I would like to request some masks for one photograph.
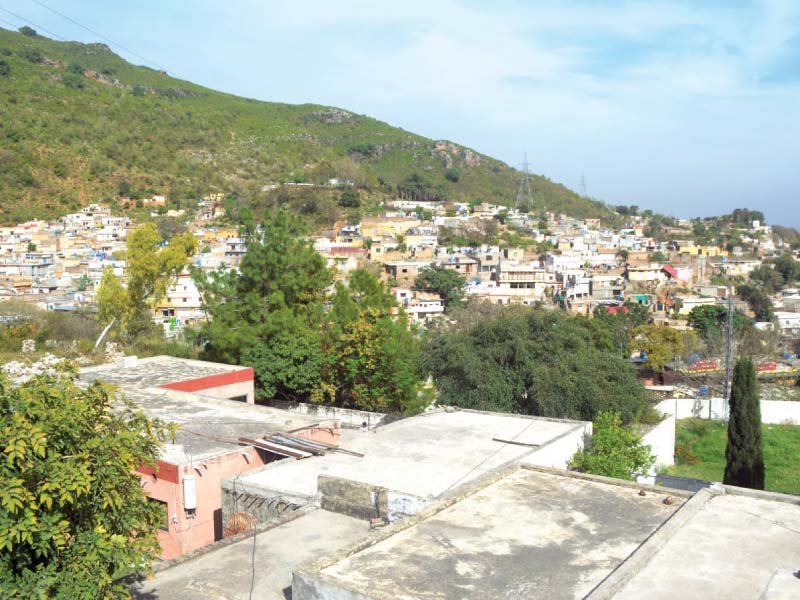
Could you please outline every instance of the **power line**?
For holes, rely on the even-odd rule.
[[[38,0],[31,0],[31,1],[89,32],[110,43],[122,50],[164,71],[168,70],[161,65],[129,49],[115,41],[84,25],[70,17],[46,5]]]
[[[0,5],[0,10],[2,10],[18,19],[27,23],[32,26],[38,31],[42,31],[52,36],[61,41],[67,41],[66,39],[54,33],[19,15],[1,6]]]
[[[19,29],[17,25],[3,19],[0,19],[0,23],[4,24],[12,28],[11,31]]]

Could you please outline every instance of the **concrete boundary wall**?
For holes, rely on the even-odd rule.
[[[655,456],[656,460],[651,470],[650,475],[655,475],[659,468],[674,465],[675,443],[675,434],[676,420],[674,415],[668,415],[658,424],[642,436],[642,443],[650,446],[652,454]]]
[[[720,398],[702,399],[683,398],[679,399],[671,398],[658,403],[655,408],[662,414],[674,415],[678,420],[692,418],[719,420],[727,420],[727,413],[724,400]],[[800,424],[800,402],[790,401],[762,400],[761,406],[762,424]]]
[[[276,408],[312,417],[316,416],[323,420],[339,420],[343,427],[360,428],[363,422],[367,423],[370,429],[396,421],[401,420],[403,417],[381,413],[341,408],[307,403],[273,400],[270,405]]]
[[[430,501],[420,497],[370,484],[332,476],[320,475],[318,479],[318,487],[320,499],[320,505],[322,509],[365,520],[380,518],[390,523],[415,515],[427,505]]]
[[[577,451],[583,449],[587,440],[592,436],[592,422],[586,422],[578,425],[526,455],[521,462],[542,467],[559,468],[564,469],[568,468],[572,457]]]

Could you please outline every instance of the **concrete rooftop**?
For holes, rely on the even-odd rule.
[[[141,386],[152,387],[214,375],[241,370],[240,366],[178,358],[169,356],[157,356],[135,360],[136,364],[132,366],[124,366],[116,364],[106,364],[94,367],[81,368],[81,380],[90,382],[96,379],[115,384],[126,389]]]
[[[757,494],[762,497],[750,497],[743,495],[714,495],[704,491],[692,500],[698,504],[688,519],[614,598],[618,600],[665,600],[675,598],[675,590],[681,590],[681,600],[706,600],[714,598],[748,598],[770,600],[781,598],[800,598],[800,579],[792,576],[784,578],[779,585],[773,582],[771,595],[764,594],[776,570],[797,571],[800,566],[800,497],[793,498],[776,494]]]
[[[317,494],[318,475],[326,475],[383,487],[425,498],[437,496],[455,484],[460,485],[504,464],[521,459],[538,448],[497,442],[493,438],[508,440],[516,437],[517,442],[542,445],[587,424],[582,422],[463,411],[430,413],[398,421],[366,433],[354,432],[343,435],[339,446],[365,454],[363,458],[336,453],[300,460],[275,463],[242,475],[239,479],[242,489],[278,492],[299,496],[313,496]]]
[[[254,554],[252,535],[242,540],[210,551],[197,557],[157,573],[154,578],[133,589],[136,600],[247,600],[251,598],[262,600],[285,599],[291,597],[292,570],[299,564],[320,554],[334,551],[367,535],[369,526],[363,521],[327,511],[316,510],[283,524],[256,534]],[[253,583],[252,597],[250,594],[251,579]],[[254,560],[256,569],[251,571]]]
[[[198,393],[186,392],[159,387],[163,384],[227,372],[241,368],[227,365],[159,356],[140,360],[132,367],[106,365],[81,369],[80,382],[87,383],[98,380],[116,385],[121,393],[132,401],[150,417],[177,424],[179,428],[173,443],[166,443],[161,450],[161,459],[173,464],[188,464],[193,461],[203,460],[237,449],[239,437],[257,438],[264,435],[315,423],[320,420],[292,412],[225,399],[218,399]]]
[[[673,504],[664,504],[666,494],[651,490],[641,497],[636,486],[619,485],[555,472],[518,468],[500,473],[495,480],[459,499],[447,499],[376,534],[372,540],[306,566],[295,573],[295,599],[340,598],[405,599],[418,598],[573,599],[585,597],[650,536],[680,507],[684,498],[673,496]],[[319,582],[338,592],[320,593]]]
[[[229,452],[241,446],[238,442],[239,437],[258,438],[268,434],[312,424],[320,421],[293,412],[240,402],[162,388],[123,388],[122,392],[150,417],[177,424],[179,428],[173,443],[166,443],[161,451],[161,459],[174,464],[187,464]]]

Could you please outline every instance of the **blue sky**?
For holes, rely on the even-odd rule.
[[[616,204],[633,204],[679,216],[706,216],[745,206],[765,211],[769,222],[800,227],[800,0],[690,0],[679,2],[600,0],[563,2],[450,0],[350,1],[195,0],[191,2],[140,0],[136,2],[40,0],[46,4],[165,67],[174,75],[214,88],[258,99],[335,105],[375,117],[429,137],[451,139],[517,166],[526,150],[533,171],[577,189],[583,173],[589,195]],[[96,42],[96,37],[30,0],[0,0],[0,5],[67,39]],[[24,23],[0,10],[0,27]],[[119,53],[137,63],[143,62],[116,48]]]

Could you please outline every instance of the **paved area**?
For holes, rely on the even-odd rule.
[[[341,447],[365,454],[363,458],[334,453],[285,464],[274,464],[241,476],[241,484],[250,489],[273,490],[301,496],[316,495],[318,476],[322,474],[374,485],[422,497],[436,497],[453,485],[463,484],[499,466],[519,459],[537,449],[532,446],[504,444],[493,439],[515,439],[519,443],[541,445],[584,424],[577,422],[458,411],[432,413],[396,422],[366,433],[348,433],[340,442]]]
[[[346,598],[349,590],[379,599],[415,598],[572,599],[583,598],[665,521],[683,503],[680,497],[671,505],[663,504],[665,495],[652,492],[640,497],[637,489],[551,473],[520,469],[447,508],[419,520],[387,538],[349,556],[345,556],[319,571],[328,581],[339,582],[344,590],[341,594],[327,597]]]
[[[153,578],[134,590],[136,600],[246,600],[251,598],[262,600],[285,600],[291,597],[292,570],[300,563],[321,554],[337,550],[368,535],[368,526],[365,522],[338,514],[318,510],[270,530],[260,533],[256,537],[254,554],[252,538],[248,538],[158,573]],[[253,588],[251,597],[251,580]]]
[[[767,588],[776,570],[797,571],[800,565],[800,498],[793,503],[731,495],[712,497],[628,583],[614,600],[670,600],[676,597],[676,590],[680,590],[680,598],[684,600],[699,600],[745,598],[760,599]],[[800,580],[795,577],[779,577],[773,583],[773,594],[764,598],[800,598]]]

